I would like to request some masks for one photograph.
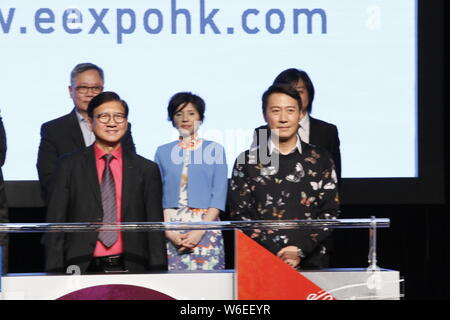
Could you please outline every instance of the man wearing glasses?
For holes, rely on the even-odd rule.
[[[45,123],[41,127],[41,139],[38,154],[37,167],[43,198],[47,204],[49,196],[49,188],[51,180],[58,158],[64,154],[78,150],[91,145],[95,141],[95,137],[89,127],[87,111],[88,105],[92,98],[96,96],[103,91],[104,81],[104,74],[102,69],[94,64],[90,63],[83,63],[75,66],[71,73],[70,86],[68,87],[70,96],[74,103],[74,109],[68,114]],[[128,129],[122,141],[124,149],[135,152],[135,148],[131,133],[131,124],[129,124]]]
[[[129,222],[163,222],[162,207],[162,186],[160,174],[157,164],[123,148],[121,141],[127,130],[128,105],[115,92],[102,92],[91,100],[88,109],[88,123],[95,136],[95,141],[91,146],[61,158],[54,174],[47,211],[47,223],[102,223],[108,225]],[[155,270],[167,270],[167,264],[164,233],[160,231],[142,232],[123,232],[116,230],[104,230],[100,228],[99,232],[46,233],[46,271],[51,272],[60,272],[69,267],[71,271],[78,267],[81,273],[139,273]]]

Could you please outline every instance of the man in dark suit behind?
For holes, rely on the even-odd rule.
[[[326,149],[331,155],[335,163],[338,180],[340,183],[341,179],[341,162],[340,143],[337,126],[333,124],[311,117],[308,112],[305,116],[305,121],[309,117],[310,126],[309,127],[309,140],[304,142],[308,142],[313,145],[317,145],[322,147]],[[302,120],[300,123],[302,124]]]
[[[114,92],[103,92],[91,100],[88,109],[89,124],[95,136],[95,143],[84,149],[62,157],[57,167],[51,189],[51,194],[47,209],[47,223],[102,222],[108,224],[124,222],[154,222],[163,221],[162,210],[162,187],[159,169],[155,163],[123,148],[121,141],[127,130],[128,105]],[[167,263],[164,233],[159,231],[141,232],[100,232],[47,233],[45,241],[46,251],[46,271],[51,272],[60,272],[70,266],[78,266],[81,273],[92,272],[123,272],[140,273],[152,270],[167,270]],[[110,235],[114,240],[103,239],[103,235]],[[108,218],[108,212],[115,219],[111,222]],[[105,184],[111,187],[106,189]]]
[[[101,68],[91,63],[84,63],[76,65],[71,73],[69,92],[70,96],[74,103],[74,108],[70,113],[58,118],[45,123],[41,127],[41,139],[38,153],[37,168],[44,202],[48,202],[48,191],[58,158],[63,155],[80,149],[90,145],[94,142],[95,138],[88,126],[87,106],[90,100],[98,94],[103,91],[104,81],[104,73]],[[124,149],[135,152],[135,148],[131,134],[131,123],[123,140],[123,145]]]

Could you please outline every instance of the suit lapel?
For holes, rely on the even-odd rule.
[[[122,182],[123,180],[122,187],[122,221],[127,221],[127,209],[133,190],[133,184],[138,180],[136,176],[136,172],[133,155],[122,148],[123,152],[123,171]]]
[[[97,203],[102,210],[102,203],[101,199],[100,186],[98,180],[98,175],[96,165],[94,146],[93,145],[85,149],[84,165],[87,178],[90,187],[93,193]]]
[[[81,131],[80,125],[78,122],[78,120],[75,109],[68,115],[70,115],[69,120],[69,124],[71,128],[70,133],[71,131],[71,138],[73,142],[77,147],[82,148],[80,147],[85,147],[85,144],[82,132]]]
[[[309,142],[310,144],[317,145],[319,137],[318,138],[317,124],[316,120],[310,116]]]

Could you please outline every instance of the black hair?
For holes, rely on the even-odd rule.
[[[174,117],[175,113],[181,111],[188,103],[192,104],[199,114],[201,122],[204,118],[205,108],[205,104],[204,100],[200,97],[190,92],[179,92],[172,96],[168,104],[167,110],[168,114],[168,120],[171,121],[173,126],[175,126],[174,121]],[[183,107],[179,110],[177,110],[179,106]]]
[[[308,93],[309,98],[309,102],[306,108],[309,114],[312,110],[312,105],[314,98],[315,90],[312,82],[310,78],[306,72],[300,69],[291,68],[283,71],[275,78],[273,84],[287,84],[295,86],[300,80],[302,80]]]
[[[271,86],[264,92],[264,93],[262,97],[262,109],[264,116],[266,113],[268,99],[270,95],[276,93],[280,93],[285,94],[296,100],[298,102],[298,106],[301,112],[302,106],[302,101],[300,95],[295,89],[295,88],[290,85],[286,84],[276,84]]]
[[[128,117],[129,109],[127,103],[123,100],[120,97],[117,93],[109,91],[106,91],[101,93],[96,96],[89,102],[87,112],[89,117],[93,119],[93,114],[95,109],[101,105],[105,103],[113,101],[117,101],[121,103],[125,111],[125,116]]]

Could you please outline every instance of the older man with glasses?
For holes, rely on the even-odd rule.
[[[52,177],[58,160],[62,155],[76,151],[91,145],[95,140],[95,136],[89,127],[88,120],[87,110],[89,102],[96,96],[104,90],[104,74],[102,69],[96,65],[91,63],[83,63],[75,66],[71,73],[69,89],[69,94],[74,103],[74,107],[70,113],[58,118],[45,123],[41,127],[41,139],[38,153],[37,168],[42,191],[43,200],[47,203],[49,198],[49,190]],[[131,132],[131,124],[129,124],[128,129],[122,141],[123,148],[132,152],[136,152]]]

